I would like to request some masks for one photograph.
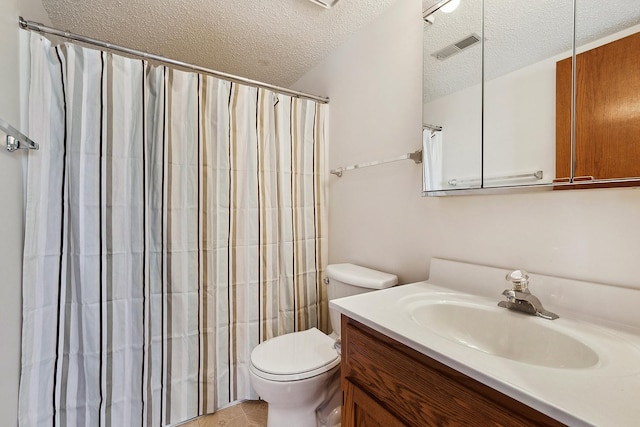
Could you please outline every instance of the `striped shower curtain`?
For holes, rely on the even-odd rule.
[[[324,154],[327,106],[193,73],[181,71],[70,44],[54,46],[39,34],[30,35],[29,132],[42,149],[29,155],[23,281],[22,375],[20,389],[20,426],[159,426],[171,424],[214,411],[232,401],[256,397],[250,386],[248,371],[251,349],[262,341],[281,334],[317,326],[326,331],[328,315],[321,279],[325,263]]]

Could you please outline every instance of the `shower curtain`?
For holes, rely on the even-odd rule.
[[[20,426],[158,426],[170,424],[215,411],[229,402],[256,397],[250,386],[248,371],[252,347],[273,336],[313,327],[328,330],[326,298],[321,282],[325,261],[324,147],[327,122],[327,106],[190,72],[181,71],[70,44],[54,46],[43,36],[31,33],[30,56],[29,132],[42,148],[28,158],[23,286],[22,372],[20,390]]]
[[[423,154],[424,158],[423,165],[423,191],[432,191],[442,189],[444,184],[443,175],[443,131],[435,131],[427,128],[423,128]]]

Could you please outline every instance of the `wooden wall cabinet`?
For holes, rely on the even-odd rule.
[[[451,426],[563,426],[559,422],[499,392],[343,315],[342,318],[342,384],[344,400],[342,427]]]
[[[583,177],[598,180],[623,179],[640,177],[640,93],[640,56],[634,54],[640,51],[640,33],[637,33],[576,55],[575,144],[574,162],[576,179]],[[571,149],[572,119],[572,57],[557,62],[556,71],[556,176],[560,181],[567,180],[571,175],[572,153]],[[638,185],[639,180],[607,185],[608,187]]]

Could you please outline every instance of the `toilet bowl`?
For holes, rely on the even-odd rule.
[[[330,310],[331,320],[334,333],[329,336],[314,328],[308,330],[286,334],[266,341],[255,347],[251,354],[250,377],[252,385],[257,394],[269,404],[267,427],[291,426],[302,427],[314,427],[318,426],[316,412],[320,408],[326,408],[330,411],[341,404],[340,387],[340,356],[334,345],[340,332],[340,315]],[[326,275],[328,279],[328,295],[330,300],[389,287],[397,284],[397,276],[350,264],[336,264],[327,266]]]
[[[317,329],[313,328],[309,330],[288,334],[271,339],[260,345],[252,352],[250,370],[252,385],[260,397],[269,403],[268,427],[279,426],[316,426],[316,409],[329,398],[329,394],[332,390],[332,385],[338,383],[340,373],[339,368],[340,358],[333,346],[334,340]]]

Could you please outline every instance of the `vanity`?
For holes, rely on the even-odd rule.
[[[331,301],[331,308],[342,313],[342,348],[343,426],[433,426],[456,425],[553,426],[637,426],[640,421],[640,326],[636,308],[640,302],[640,291],[542,275],[531,275],[531,292],[561,317],[550,320],[498,307],[508,270],[433,258],[428,281]]]
[[[458,425],[559,426],[563,424],[443,364],[344,315],[342,324],[343,338],[342,383],[344,393],[343,426],[399,426],[410,425],[423,426]]]

